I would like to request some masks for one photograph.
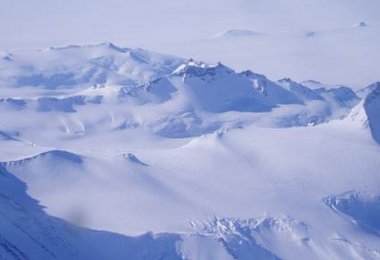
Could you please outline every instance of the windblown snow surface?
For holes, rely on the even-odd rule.
[[[212,65],[138,49],[121,48],[110,43],[96,45],[60,47],[34,51],[5,52],[0,61],[0,259],[380,259],[380,85],[376,83],[356,93],[346,86],[331,86],[312,80],[300,83],[287,78],[276,81],[251,71],[237,72],[220,63]]]

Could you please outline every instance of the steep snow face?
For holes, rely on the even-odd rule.
[[[371,131],[371,133],[376,142],[380,144],[380,87],[378,84],[373,91],[369,93],[365,99],[364,102],[363,106],[365,110],[368,120],[368,125]]]
[[[380,144],[380,123],[379,119],[380,105],[380,86],[376,84],[371,85],[372,91],[355,107],[351,111],[346,117],[345,121],[351,121],[359,124],[360,128],[369,129],[369,131],[375,141]]]
[[[70,88],[86,85],[99,84],[120,84],[122,85],[146,82],[151,79],[170,73],[183,62],[181,59],[167,55],[163,55],[140,49],[121,48],[111,43],[104,43],[99,45],[77,46],[71,46],[45,49],[36,51],[17,51],[6,56],[11,58],[0,60],[0,64],[2,72],[0,78],[0,88],[13,87],[39,87],[47,89]]]

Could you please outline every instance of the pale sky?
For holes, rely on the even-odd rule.
[[[207,61],[220,60],[235,68],[243,68],[256,69],[263,73],[273,77],[290,76],[300,80],[313,76],[324,81],[357,85],[368,83],[380,77],[372,67],[379,59],[380,36],[379,0],[195,0],[68,0],[64,1],[40,0],[1,0],[0,19],[0,49],[11,50],[73,44],[89,44],[109,41],[127,47],[139,47],[172,54],[203,59]],[[204,43],[213,35],[229,29],[247,29],[270,35],[266,40],[243,39],[240,43],[222,42]],[[360,21],[364,21],[371,26],[365,33],[350,32],[343,35],[342,32],[351,28]],[[309,31],[322,32],[319,38],[308,42],[301,37]],[[351,74],[364,69],[363,79],[347,78],[346,74]],[[353,66],[363,55],[371,56],[369,61]],[[331,70],[339,65],[348,69],[340,68],[335,77]],[[310,59],[315,59],[314,64],[308,64]]]
[[[85,42],[114,41],[124,44],[141,45],[150,46],[157,42],[192,40],[205,37],[232,28],[240,28],[267,32],[278,31],[293,31],[303,29],[323,29],[348,26],[353,22],[364,20],[372,24],[379,24],[380,1],[376,0],[251,0],[160,0],[68,0],[64,1],[38,0],[23,1],[19,0],[1,0],[0,19],[0,48],[45,47],[51,45],[69,44]]]

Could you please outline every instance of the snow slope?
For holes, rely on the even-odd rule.
[[[53,75],[59,73],[58,63],[81,77],[80,68],[88,66],[89,59],[105,56],[121,63],[106,68],[107,80],[99,82],[92,77],[67,85],[58,83],[53,87],[47,86],[51,79],[41,81],[38,85],[23,84],[13,85],[11,78],[22,74],[24,63],[17,61],[21,54],[15,52],[11,55],[15,63],[4,67],[10,74],[5,74],[0,101],[0,195],[0,256],[6,259],[74,258],[109,259],[131,258],[146,259],[379,259],[379,174],[379,89],[375,88],[362,100],[350,88],[341,86],[331,87],[315,82],[296,82],[286,78],[277,82],[251,71],[238,72],[220,63],[213,65],[139,50],[145,57],[143,62],[129,55],[136,51],[107,44],[106,45],[65,47],[29,53],[28,64],[32,67],[48,68]],[[120,73],[120,64],[127,64],[128,70]],[[116,72],[123,80],[111,80]],[[132,67],[139,72],[132,74]]]
[[[37,201],[29,197],[26,193],[26,185],[15,177],[0,165],[0,202],[1,206],[0,213],[0,255],[1,259],[115,259],[127,258],[140,259],[159,259],[163,257],[167,259],[182,259],[176,250],[175,243],[180,240],[179,235],[162,234],[154,235],[149,233],[136,237],[127,237],[107,232],[89,230],[67,223],[63,220],[46,215],[42,208]]]

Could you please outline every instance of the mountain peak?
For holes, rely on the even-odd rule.
[[[210,66],[202,61],[194,61],[193,59],[189,59],[188,62],[181,65],[171,74],[180,76],[185,75],[200,76],[211,75],[216,75],[216,73],[229,73],[227,74],[235,73],[232,69],[219,62]]]
[[[361,21],[357,23],[356,26],[357,27],[368,27],[368,24],[366,22],[362,21]]]
[[[9,53],[4,51],[0,51],[0,59],[9,61],[13,61],[13,59],[12,54]]]
[[[290,78],[286,77],[284,78],[283,78],[279,80],[277,80],[281,83],[297,83]]]
[[[378,100],[379,98],[380,100],[380,82],[377,82],[370,86],[373,86],[370,93],[369,93],[365,99],[365,104],[369,104]]]
[[[299,98],[304,101],[309,100],[323,100],[323,97],[315,91],[300,83],[294,81],[289,78],[283,78],[278,81],[282,87],[283,87],[298,96],[298,98]]]
[[[359,97],[364,99],[365,98],[374,90],[378,87],[380,86],[380,82],[378,81],[376,82],[371,84],[364,88],[357,91],[356,92],[356,93]]]
[[[129,49],[124,47],[120,47],[111,42],[105,42],[101,43],[97,45],[94,46],[101,46],[106,47],[115,51],[123,53],[127,52]]]
[[[254,78],[259,78],[265,80],[267,80],[267,77],[264,75],[254,72],[250,70],[246,70],[239,73],[239,74],[247,77]]]
[[[152,79],[166,75],[170,75],[179,64],[183,63],[183,59],[174,56],[157,53],[151,51],[140,49],[131,49],[117,46],[109,42],[90,45],[71,45],[24,51],[14,51],[11,55],[5,52],[0,52],[0,60],[2,73],[0,79],[0,85],[12,87],[35,87],[41,89],[70,89],[75,87],[83,89],[94,84],[116,84],[121,85],[145,83]]]
[[[310,80],[302,81],[301,84],[323,84],[321,82],[311,79]]]
[[[251,30],[243,29],[230,29],[232,30],[227,30],[223,32],[219,33],[214,36],[216,38],[232,38],[249,37],[256,36],[260,34],[260,33]]]

